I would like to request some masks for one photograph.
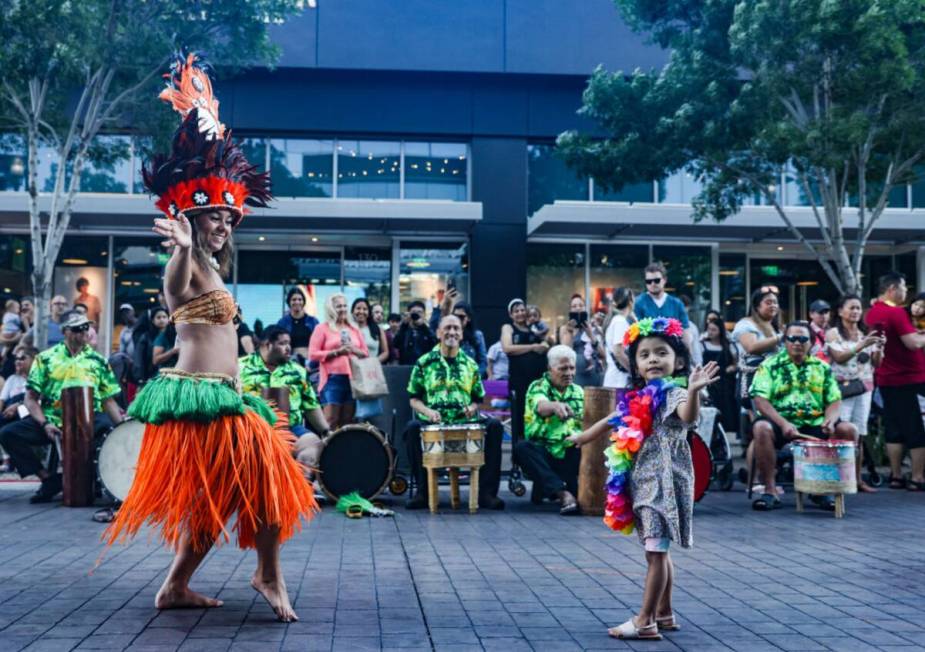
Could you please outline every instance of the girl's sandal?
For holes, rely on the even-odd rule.
[[[637,627],[631,617],[629,620],[619,626],[608,629],[608,635],[614,638],[630,640],[661,640],[662,636],[658,631],[658,625],[655,623],[642,627]]]
[[[677,623],[673,614],[669,616],[661,618],[656,618],[656,624],[660,632],[661,631],[678,631],[682,628]]]

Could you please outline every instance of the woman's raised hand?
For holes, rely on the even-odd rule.
[[[177,246],[183,249],[189,249],[192,245],[192,228],[188,219],[180,212],[177,220],[161,218],[155,218],[154,223],[153,231],[166,239],[161,242],[161,245],[168,248]]]

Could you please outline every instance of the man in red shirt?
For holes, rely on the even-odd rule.
[[[878,284],[879,297],[865,316],[865,321],[871,329],[882,334],[886,340],[882,362],[875,372],[875,381],[880,390],[884,405],[885,440],[891,467],[890,487],[897,489],[905,488],[915,491],[925,491],[925,426],[919,401],[925,394],[925,334],[918,332],[905,309],[901,307],[906,298],[907,290],[904,276],[900,272],[892,271],[880,277]],[[906,483],[903,478],[901,466],[905,449],[909,450],[912,462],[911,479]]]

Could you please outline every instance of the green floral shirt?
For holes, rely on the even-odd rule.
[[[258,351],[240,358],[240,375],[243,391],[260,397],[262,387],[289,387],[290,419],[291,424],[302,424],[307,413],[320,407],[316,394],[309,381],[306,369],[295,362],[290,360],[278,366],[271,373]]]
[[[565,456],[565,449],[573,445],[564,438],[583,431],[584,388],[572,383],[562,392],[552,384],[549,374],[545,373],[541,378],[532,382],[527,391],[524,421],[526,439],[536,441],[544,446],[553,457],[561,459]],[[574,416],[564,421],[555,414],[544,418],[537,413],[538,404],[545,401],[566,403],[572,410]]]
[[[61,427],[61,391],[67,388],[88,386],[93,388],[94,412],[101,412],[103,401],[118,394],[122,390],[106,359],[88,345],[75,355],[71,355],[64,341],[42,352],[35,358],[27,380],[27,388],[41,396],[42,410],[47,420],[56,426]]]
[[[410,398],[417,398],[430,408],[439,412],[443,423],[461,423],[473,420],[464,414],[465,408],[473,402],[479,403],[485,395],[477,363],[461,349],[453,359],[442,356],[439,345],[419,358],[412,370],[407,390]],[[422,420],[424,415],[418,415]]]
[[[798,367],[792,362],[785,348],[765,360],[757,369],[750,388],[750,397],[763,397],[771,403],[780,415],[795,426],[820,426],[824,421],[825,407],[841,399],[840,390],[829,365],[814,356],[807,356],[803,364]]]

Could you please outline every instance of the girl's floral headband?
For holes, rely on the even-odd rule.
[[[624,347],[628,347],[634,343],[640,337],[645,337],[657,333],[679,338],[683,337],[683,328],[679,320],[673,318],[658,317],[654,318],[644,318],[632,324],[624,334],[623,343]]]

